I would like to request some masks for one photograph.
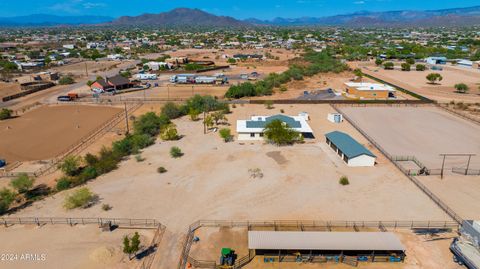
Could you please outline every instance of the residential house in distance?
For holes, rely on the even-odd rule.
[[[396,98],[396,90],[392,87],[388,85],[382,84],[371,83],[359,82],[345,82],[346,88],[346,93],[351,96],[356,98],[363,99],[383,99]]]
[[[103,78],[99,79],[96,80],[91,86],[92,91],[97,92],[103,92],[111,90],[119,90],[126,89],[131,87],[131,82],[126,78],[120,75],[117,75],[112,77],[104,79]]]
[[[238,140],[263,140],[264,134],[264,130],[266,125],[274,120],[280,120],[289,127],[302,134],[306,138],[313,138],[313,132],[307,121],[309,118],[307,113],[301,113],[297,116],[288,116],[280,114],[272,116],[252,116],[250,120],[237,120],[237,128]]]

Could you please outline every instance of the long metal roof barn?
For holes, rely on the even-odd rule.
[[[353,158],[362,155],[367,155],[373,157],[377,157],[362,145],[352,138],[352,137],[345,133],[337,131],[334,131],[325,135],[339,150],[349,158]]]
[[[283,232],[273,231],[248,231],[248,245],[249,249],[278,250],[332,250],[355,251],[405,251],[405,248],[399,240],[393,233],[387,232],[303,232],[287,231]]]

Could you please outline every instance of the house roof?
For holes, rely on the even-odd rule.
[[[301,124],[300,121],[298,121],[291,117],[279,114],[273,116],[267,117],[263,120],[250,120],[246,121],[246,127],[249,128],[265,128],[266,125],[271,122],[275,120],[279,120],[285,123],[291,128],[301,128]]]
[[[106,79],[101,78],[103,79],[99,79],[95,81],[97,83],[104,88],[108,88],[112,86],[108,84],[105,80]]]
[[[130,81],[126,78],[120,75],[117,75],[109,78],[107,78],[108,82],[109,83],[114,86],[125,85],[130,83]]]
[[[287,231],[277,232],[279,231],[248,231],[248,245],[249,249],[280,250],[332,250],[355,251],[405,251],[405,248],[397,237],[392,232],[309,232]]]
[[[353,158],[362,155],[367,155],[372,157],[376,157],[375,155],[347,134],[337,131],[333,131],[335,132],[327,133],[325,136],[338,148],[349,158]]]

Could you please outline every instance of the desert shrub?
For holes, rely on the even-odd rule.
[[[26,173],[22,173],[15,178],[11,180],[10,185],[16,190],[20,193],[23,193],[27,191],[33,186],[34,180],[34,179],[29,177]]]
[[[174,158],[179,158],[183,156],[184,155],[179,147],[173,146],[175,147],[171,147],[170,152],[171,157]]]
[[[87,166],[95,166],[98,162],[99,161],[97,156],[94,155],[90,153],[87,153],[84,158],[84,160]]]
[[[6,212],[9,208],[12,203],[15,199],[15,193],[12,191],[6,188],[4,188],[0,190],[0,214],[2,214]]]
[[[164,115],[170,119],[175,119],[183,115],[181,108],[176,104],[172,102],[168,102],[162,107],[161,114]]]
[[[411,58],[407,58],[409,59],[406,59],[406,63],[410,65],[411,65],[415,64],[415,60]]]
[[[72,183],[69,178],[65,177],[61,177],[63,178],[58,179],[56,185],[56,190],[58,191],[62,191],[70,188],[72,184]]]
[[[108,204],[102,204],[102,210],[104,211],[108,211],[112,209],[112,206]]]
[[[149,112],[141,116],[134,121],[134,133],[137,134],[147,134],[153,137],[154,136],[158,135],[162,124],[166,124],[170,122],[170,120],[165,116],[159,116],[157,115],[153,112]]]
[[[66,85],[75,83],[75,80],[70,76],[63,76],[59,79],[58,83],[61,85]]]
[[[281,146],[282,145],[289,145],[301,141],[301,134],[291,128],[283,122],[279,120],[274,120],[265,125],[264,136],[268,142]]]
[[[64,205],[65,208],[70,210],[71,209],[77,208],[82,207],[80,208],[85,208],[91,205],[95,199],[95,195],[87,188],[82,188],[77,190],[68,196],[66,197]]]
[[[82,171],[78,176],[78,180],[80,184],[83,183],[87,182],[89,180],[94,179],[99,176],[98,175],[97,169],[94,167],[87,167],[82,170]]]
[[[346,186],[344,185],[349,185],[349,181],[348,177],[344,176],[342,176],[339,180],[339,184],[343,185]]]
[[[439,73],[431,73],[427,75],[426,78],[431,84],[435,84],[437,80],[442,82],[443,78]]]
[[[163,167],[158,167],[157,170],[158,173],[166,173],[167,171],[167,169]]]
[[[173,124],[169,124],[162,129],[161,136],[162,139],[165,140],[169,141],[174,140],[178,140],[179,138],[178,132],[175,125]]]
[[[137,162],[141,162],[145,161],[145,157],[144,159],[140,154],[136,155],[135,154],[135,159]]]
[[[231,130],[228,128],[224,128],[219,131],[220,138],[221,137],[224,141],[225,142],[230,142],[232,140],[233,136],[231,134]]]
[[[11,118],[12,116],[13,111],[9,109],[5,108],[2,108],[0,111],[0,120],[3,120]]]
[[[67,156],[65,159],[58,167],[65,175],[70,176],[74,176],[78,174],[80,170],[80,168],[81,158],[76,156]]]

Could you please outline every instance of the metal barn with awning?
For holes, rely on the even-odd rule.
[[[349,135],[345,133],[337,131],[325,134],[327,144],[343,159],[348,166],[356,167],[369,166],[375,166],[376,156],[372,152],[359,143]]]
[[[390,232],[319,232],[297,231],[248,231],[248,246],[250,250],[254,250],[256,255],[273,256],[278,257],[278,261],[284,261],[288,256],[303,257],[336,257],[340,260],[345,256],[358,258],[358,261],[391,261],[400,262],[404,260],[405,254],[405,248],[395,234]]]

